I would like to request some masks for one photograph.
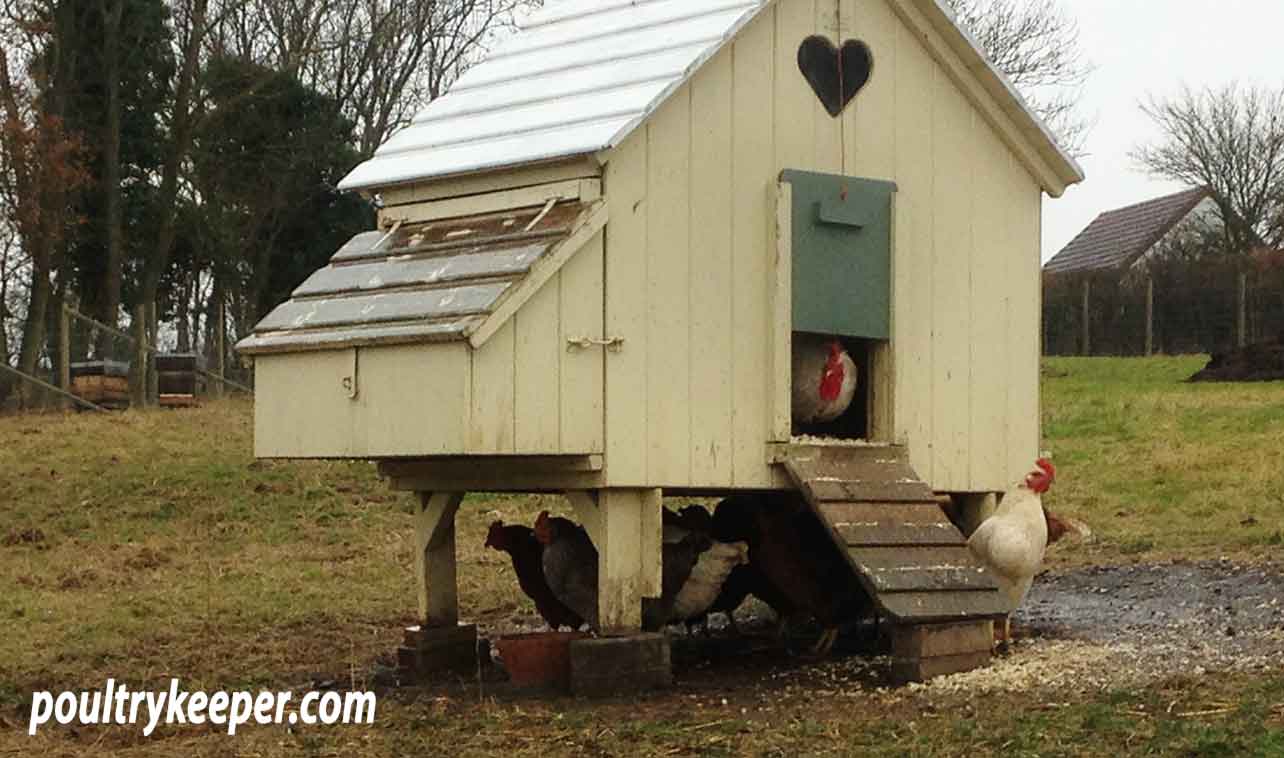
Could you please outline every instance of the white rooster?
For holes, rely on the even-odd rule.
[[[795,422],[807,424],[831,422],[841,416],[851,404],[858,382],[857,366],[839,340],[796,332],[793,336],[792,363],[792,415]]]
[[[994,514],[980,525],[968,540],[968,545],[974,555],[991,570],[1008,602],[1009,617],[1004,620],[1003,640],[1010,641],[1010,615],[1022,602],[1040,568],[1048,542],[1048,526],[1041,500],[1042,493],[1047,492],[1055,478],[1055,469],[1047,459],[1040,458],[1033,469],[1021,483],[1004,495]]]

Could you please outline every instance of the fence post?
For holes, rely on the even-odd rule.
[[[65,392],[70,392],[71,381],[70,376],[70,317],[67,307],[64,303],[60,308],[59,335],[59,387]],[[73,402],[64,397],[63,404],[64,409],[71,410],[74,406]]]
[[[145,315],[145,306],[140,304],[134,307],[131,328],[133,335],[135,352],[131,362],[130,373],[131,404],[135,409],[145,407],[147,400],[147,365],[148,361],[146,320]]]
[[[220,297],[217,307],[216,329],[215,342],[217,352],[215,369],[219,380],[214,383],[214,397],[222,397],[224,393],[224,385],[222,380],[226,378],[226,347],[225,343],[226,327],[226,318],[225,305]]]
[[[1147,277],[1145,309],[1145,356],[1151,356],[1154,351],[1154,282],[1152,277]]]
[[[1237,344],[1239,348],[1243,348],[1248,344],[1247,327],[1247,272],[1240,272],[1238,279],[1237,340]]]
[[[1086,277],[1083,282],[1082,305],[1082,355],[1087,356],[1091,355],[1090,314],[1090,279]]]
[[[148,337],[145,344],[148,357],[148,406],[160,406],[160,375],[157,370],[157,363],[154,356],[154,349],[160,341],[159,337],[160,329],[157,323],[157,304],[153,301],[148,304],[148,318],[145,323],[148,327]]]

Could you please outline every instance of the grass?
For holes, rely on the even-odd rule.
[[[1192,357],[1146,359],[1052,359],[1045,362],[1043,426],[1046,446],[1053,451],[1060,477],[1046,501],[1051,508],[1080,517],[1093,528],[1097,540],[1056,551],[1057,563],[1089,563],[1230,557],[1250,559],[1280,554],[1284,538],[1284,384],[1188,384],[1183,381],[1201,367],[1205,359]]]
[[[100,688],[109,676],[143,689],[181,676],[187,688],[306,688],[320,678],[360,687],[397,645],[400,628],[413,621],[409,496],[390,492],[367,463],[257,462],[251,456],[251,405],[226,400],[189,411],[3,417],[0,428],[0,755],[377,755],[448,750],[455,755],[1100,755],[1284,755],[1284,674],[1193,679],[1051,703],[1023,696],[931,698],[913,691],[788,689],[749,676],[705,677],[672,693],[633,703],[491,698],[460,682],[385,691],[375,728],[253,728],[231,739],[203,728],[171,729],[149,740],[127,729],[53,728],[32,739],[24,731],[33,690]],[[1180,382],[1200,364],[1195,359],[1050,360],[1044,372],[1045,434],[1061,471],[1050,504],[1091,524],[1098,538],[1089,544],[1058,547],[1057,564],[1102,563],[1227,556],[1243,561],[1279,554],[1284,518],[1284,385],[1187,385]],[[566,510],[558,498],[471,498],[458,517],[462,613],[490,624],[531,611],[500,554],[482,549],[486,525],[497,516],[528,523],[540,509]]]

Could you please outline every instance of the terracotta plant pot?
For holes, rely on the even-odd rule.
[[[542,632],[537,633],[503,636],[497,642],[497,648],[513,684],[522,687],[568,691],[570,682],[569,644],[572,640],[583,639],[590,635],[582,632]]]

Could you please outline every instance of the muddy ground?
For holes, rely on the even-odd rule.
[[[1091,693],[1144,684],[1169,677],[1226,671],[1243,672],[1284,670],[1284,565],[1248,566],[1217,562],[1079,568],[1042,574],[1015,619],[1016,641],[985,669],[939,678],[928,684],[894,689],[889,682],[890,660],[882,655],[871,629],[852,629],[829,659],[816,662],[786,653],[771,635],[771,612],[750,606],[736,616],[745,634],[733,637],[715,616],[712,634],[675,635],[673,642],[674,670],[678,693],[762,697],[774,689],[823,696],[866,696],[876,692],[893,699],[900,693],[1064,692]],[[484,635],[530,630],[538,620],[511,616],[482,626]]]

